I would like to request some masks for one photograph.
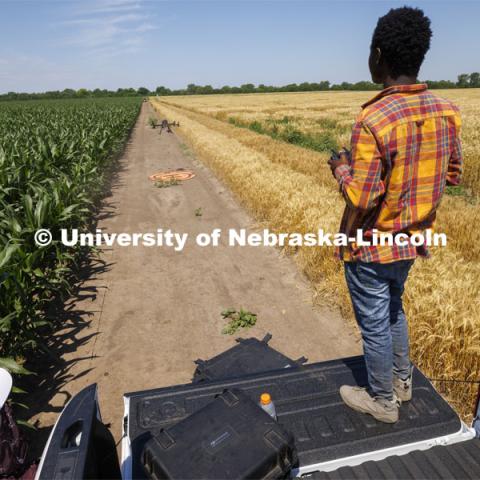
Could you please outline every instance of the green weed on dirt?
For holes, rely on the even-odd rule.
[[[238,312],[235,308],[230,308],[220,313],[222,317],[229,320],[229,322],[222,331],[223,334],[227,334],[231,335],[237,332],[241,328],[249,328],[255,325],[257,320],[257,314],[242,309],[242,307]]]
[[[173,178],[174,179],[156,181],[154,185],[158,188],[167,188],[173,186],[179,185],[180,183],[178,180]]]

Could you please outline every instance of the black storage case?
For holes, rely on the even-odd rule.
[[[206,479],[210,480],[241,479],[270,479],[285,478],[296,461],[293,436],[264,411],[247,395],[240,389],[230,389],[225,391],[201,409],[173,426],[162,430],[147,441],[143,449],[141,461],[148,477],[156,480],[165,479]]]
[[[293,360],[267,345],[272,336],[268,334],[261,340],[250,338],[246,339],[240,338],[236,339],[238,344],[224,352],[208,360],[196,360],[197,367],[193,375],[192,383],[198,383],[204,381],[208,381],[219,380],[286,368],[297,368],[307,361],[304,356],[297,360]]]

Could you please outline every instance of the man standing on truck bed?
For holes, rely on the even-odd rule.
[[[446,185],[457,185],[460,179],[462,158],[459,136],[460,119],[457,107],[427,90],[427,85],[417,83],[417,76],[425,55],[429,48],[431,35],[430,21],[420,9],[405,7],[394,9],[379,19],[372,38],[369,65],[372,81],[383,84],[384,89],[364,106],[353,128],[350,153],[345,150],[331,157],[329,164],[346,201],[346,206],[341,223],[341,232],[353,238],[360,229],[364,240],[370,240],[375,231],[388,233],[392,240],[385,245],[362,245],[352,242],[336,251],[336,256],[344,261],[345,275],[357,321],[362,334],[364,355],[368,374],[368,388],[341,386],[340,393],[343,401],[354,410],[370,414],[380,421],[394,423],[399,419],[399,404],[412,397],[412,370],[409,354],[408,328],[402,302],[405,281],[417,256],[429,256],[425,246],[415,247],[410,240],[412,234],[423,234],[433,226],[437,209]]]

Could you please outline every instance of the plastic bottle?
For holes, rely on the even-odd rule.
[[[277,418],[275,406],[273,402],[269,393],[263,393],[260,397],[260,405],[263,410],[267,412],[270,416],[276,420],[277,420]]]

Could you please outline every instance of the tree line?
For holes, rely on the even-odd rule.
[[[331,84],[328,80],[327,81],[313,82],[294,83],[282,86],[274,86],[262,84],[256,85],[249,83],[238,86],[224,86],[220,88],[215,88],[210,85],[202,85],[189,84],[185,89],[171,89],[164,86],[159,86],[153,91],[145,87],[136,88],[120,88],[116,90],[98,89],[90,90],[83,88],[77,90],[71,89],[65,89],[61,91],[48,91],[40,93],[24,93],[10,92],[0,95],[0,100],[56,99],[77,98],[143,96],[158,95],[162,96],[179,95],[230,94],[281,92],[333,91],[342,90],[362,91],[369,90],[380,90],[382,86],[368,81],[360,81],[355,83],[345,82],[338,84]],[[430,89],[473,88],[480,88],[480,72],[474,72],[470,74],[459,74],[456,82],[448,80],[426,80]]]

